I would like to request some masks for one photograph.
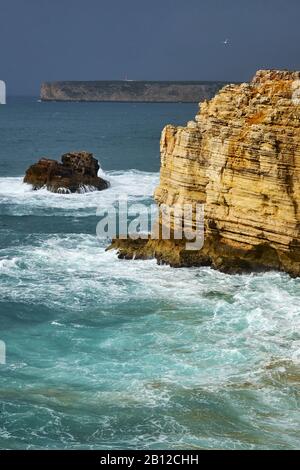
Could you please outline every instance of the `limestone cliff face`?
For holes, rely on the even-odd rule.
[[[199,114],[185,127],[167,126],[162,133],[161,144],[161,173],[160,184],[155,193],[156,202],[171,205],[188,202],[205,204],[205,243],[203,249],[196,252],[186,251],[184,242],[177,241],[151,240],[144,243],[135,243],[115,241],[114,246],[118,248],[121,256],[156,257],[160,260],[178,266],[207,264],[228,272],[236,272],[263,269],[279,269],[296,276],[300,274],[300,72],[272,71],[258,71],[251,84],[231,85],[225,86],[212,100],[202,104]]]

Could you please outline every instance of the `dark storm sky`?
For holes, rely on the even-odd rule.
[[[127,72],[129,79],[188,80],[219,80],[240,81],[249,80],[258,68],[279,68],[300,69],[300,0],[0,0],[0,78],[7,82],[8,94],[38,94],[41,81],[67,80],[123,79]],[[228,47],[222,43],[227,37],[231,41]]]

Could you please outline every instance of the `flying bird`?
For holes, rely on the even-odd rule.
[[[222,42],[225,46],[229,45],[229,39],[226,39]]]

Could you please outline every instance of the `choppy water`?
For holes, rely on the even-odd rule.
[[[185,122],[197,111],[192,105],[42,104],[22,100],[14,102],[4,110],[0,108],[0,324],[0,338],[7,344],[7,364],[0,367],[0,448],[51,448],[118,449],[122,448],[179,449],[185,448],[262,449],[299,448],[300,321],[300,282],[286,275],[275,273],[254,275],[230,276],[205,268],[175,270],[151,261],[119,261],[113,252],[104,252],[108,241],[96,239],[96,208],[110,205],[119,194],[127,190],[131,200],[149,202],[157,181],[157,140],[162,122]],[[23,184],[20,176],[28,164],[44,153],[54,156],[78,147],[105,153],[101,161],[112,186],[102,193],[55,195],[45,191],[33,192]],[[108,139],[97,141],[97,135],[105,134],[102,127],[114,129]],[[47,134],[43,124],[53,113],[53,130]],[[128,140],[116,142],[113,136],[128,134]],[[23,131],[14,133],[14,121]],[[37,136],[39,153],[33,148]],[[25,120],[25,109],[29,109],[29,119]]]

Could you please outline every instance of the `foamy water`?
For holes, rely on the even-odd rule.
[[[32,233],[23,243],[0,249],[0,268],[1,278],[0,293],[4,338],[8,346],[8,365],[0,370],[2,381],[1,399],[4,404],[0,437],[1,447],[102,448],[126,447],[173,448],[271,448],[296,447],[299,421],[297,387],[300,375],[300,314],[299,281],[278,273],[236,276],[230,276],[205,268],[175,270],[167,266],[158,266],[155,261],[120,261],[114,252],[105,252],[107,242],[87,233],[49,234]],[[99,194],[54,195],[43,190],[35,192],[22,184],[19,178],[0,179],[0,199],[10,205],[8,214],[47,217],[49,209],[58,214],[90,215],[99,204],[111,204],[120,192],[131,188],[130,198],[150,198],[159,175],[129,171],[108,174],[113,187]]]
[[[0,176],[0,340],[5,341],[7,348],[7,364],[0,367],[0,448],[149,449],[299,449],[300,311],[300,281],[281,273],[229,276],[207,268],[176,269],[157,265],[155,261],[120,261],[114,252],[105,252],[108,240],[96,238],[97,210],[114,204],[119,195],[129,194],[129,201],[150,204],[159,176],[157,172],[126,170],[104,172],[112,187],[105,191],[81,194],[57,195],[44,190],[34,191],[16,175],[33,161],[33,141],[40,155],[56,156],[71,148],[97,148],[107,168],[122,168],[131,161],[139,168],[156,169],[155,155],[161,123],[170,122],[175,112],[182,123],[193,115],[190,107],[173,106],[66,104],[25,104],[14,109],[6,105],[0,147],[0,171],[8,177]],[[17,124],[19,132],[11,132]]]
[[[46,189],[41,189],[37,191],[32,190],[32,186],[22,182],[24,177],[12,177],[0,178],[0,213],[14,215],[35,215],[52,216],[65,214],[70,215],[84,216],[96,214],[96,209],[103,207],[108,207],[114,203],[119,196],[128,195],[131,202],[136,201],[142,202],[152,196],[155,187],[158,183],[159,179],[159,175],[155,173],[140,172],[136,170],[130,170],[128,171],[113,171],[105,173],[101,171],[101,176],[108,180],[111,185],[109,190],[70,194],[58,194],[50,192]]]

